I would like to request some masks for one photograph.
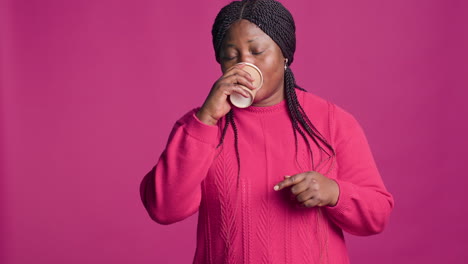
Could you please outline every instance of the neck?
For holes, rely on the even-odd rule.
[[[279,103],[285,99],[284,91],[284,87],[282,86],[276,90],[272,95],[266,98],[262,98],[258,101],[253,101],[255,102],[251,105],[258,107],[266,107],[275,105]]]

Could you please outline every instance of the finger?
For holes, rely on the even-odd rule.
[[[255,90],[256,88],[251,81],[250,81],[246,78],[242,76],[237,76],[236,80],[237,84],[243,85],[244,86],[251,90]]]
[[[291,193],[295,195],[297,195],[309,189],[310,185],[308,181],[304,180],[303,181],[291,187]]]
[[[307,208],[311,208],[319,205],[320,201],[321,200],[319,200],[314,197],[302,203],[302,206]]]
[[[237,64],[233,66],[224,72],[224,74],[234,71],[239,71],[245,73],[248,77],[249,75],[249,78],[253,80],[253,79],[249,72],[248,72],[244,70],[241,69],[247,65],[244,63],[240,63],[238,64]]]
[[[296,196],[296,200],[301,203],[305,202],[310,199],[314,197],[314,192],[308,189],[307,190],[300,193]]]
[[[241,76],[245,78],[249,81],[252,82],[256,80],[251,76],[249,72],[245,71],[244,70],[235,68],[236,69],[230,70],[232,71],[226,72],[223,76],[223,78],[225,78],[233,76]]]
[[[247,88],[251,90],[252,90],[256,89],[252,82],[245,77],[238,74],[234,74],[225,77],[224,76],[220,83],[221,85],[230,84],[235,84],[242,85]]]
[[[246,64],[241,64],[243,65],[237,65],[228,69],[228,70],[223,73],[224,77],[225,76],[231,75],[236,73],[240,74],[244,76],[246,76],[253,81],[253,79],[249,72],[246,71],[242,69],[245,65]]]
[[[238,85],[234,85],[233,91],[239,93],[244,97],[246,98],[250,98],[251,95],[244,89],[246,88],[242,88]]]
[[[256,88],[250,80],[245,76],[241,74],[235,74],[231,76],[230,76],[225,80],[228,81],[228,82],[242,85],[252,90],[256,89]]]
[[[241,75],[245,77],[247,79],[252,82],[256,80],[251,76],[251,74],[250,73],[246,71],[241,68],[239,72],[240,74]]]
[[[280,182],[274,186],[274,190],[277,191],[296,184],[300,182],[305,178],[305,174],[301,173],[302,174],[297,174],[286,179]]]
[[[224,90],[225,88],[225,93],[226,95],[230,95],[234,93],[238,93],[242,95],[243,97],[248,98],[250,97],[250,94],[244,89],[239,86],[240,85],[234,84],[226,84]]]

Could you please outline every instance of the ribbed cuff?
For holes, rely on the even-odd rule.
[[[352,184],[338,180],[335,179],[335,180],[339,187],[339,197],[336,205],[332,207],[327,205],[326,209],[329,213],[334,214],[338,214],[343,215],[351,209],[351,205],[353,197],[355,192],[354,187]]]

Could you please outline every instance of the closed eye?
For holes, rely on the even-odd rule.
[[[253,51],[252,54],[255,55],[259,55],[263,53],[264,53],[265,49],[264,51]]]
[[[238,56],[223,56],[222,59],[225,60],[232,60],[236,58]]]

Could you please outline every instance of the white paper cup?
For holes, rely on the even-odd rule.
[[[250,95],[247,99],[242,95],[236,92],[230,95],[230,100],[233,105],[239,108],[245,108],[250,106],[253,102],[256,94],[258,90],[262,87],[263,81],[263,76],[259,68],[251,63],[242,62],[235,65],[244,64],[246,65],[242,69],[250,74],[250,76],[254,79],[253,86],[257,89],[252,90],[242,85],[238,85]]]

